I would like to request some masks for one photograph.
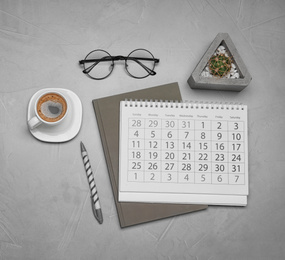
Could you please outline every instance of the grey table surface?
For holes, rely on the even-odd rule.
[[[0,235],[0,259],[180,259],[203,260],[238,259],[285,259],[285,198],[284,194],[285,180],[285,137],[285,88],[284,83],[285,61],[285,0],[228,1],[208,0],[150,1],[112,0],[94,1],[88,0],[16,1],[0,0],[0,7]],[[96,120],[91,102],[94,99],[164,84],[178,81],[183,99],[188,100],[243,103],[248,105],[249,159],[249,198],[247,207],[233,207],[211,206],[206,210],[121,229],[119,224]],[[27,109],[30,98],[38,90],[51,87],[68,89],[77,94],[83,105],[83,119],[80,131],[75,138],[65,143],[47,143],[39,141],[31,135],[27,127]],[[228,32],[253,78],[250,85],[240,92],[197,90],[190,89],[186,81],[218,32]],[[93,49],[104,49],[114,55],[125,55],[140,46],[149,50],[161,61],[156,68],[157,76],[139,80],[129,77],[121,64],[117,64],[111,76],[103,81],[92,80],[83,74],[77,62]],[[84,142],[89,154],[100,196],[105,222],[100,226],[91,212],[89,190],[80,153],[80,141]]]

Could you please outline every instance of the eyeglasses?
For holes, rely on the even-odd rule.
[[[134,78],[141,79],[149,76],[149,75],[153,76],[157,74],[154,70],[155,66],[160,60],[155,58],[150,51],[143,49],[137,49],[133,51],[127,56],[111,56],[108,52],[98,49],[91,52],[86,56],[84,60],[80,60],[78,64],[83,65],[83,73],[88,75],[90,78],[98,80],[104,79],[108,77],[112,72],[114,68],[114,62],[116,61],[125,60],[125,68],[127,72],[130,76]]]

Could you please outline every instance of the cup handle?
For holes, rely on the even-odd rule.
[[[42,122],[35,116],[29,120],[28,123],[29,129],[31,130],[39,126]]]

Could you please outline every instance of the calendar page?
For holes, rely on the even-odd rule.
[[[247,106],[243,105],[209,104],[187,102],[127,101],[121,101],[120,108],[120,138],[119,181],[119,201],[146,202],[155,202],[226,205],[233,205],[242,206],[247,204],[248,186]]]

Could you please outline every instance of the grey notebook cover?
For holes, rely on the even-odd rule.
[[[119,127],[120,101],[125,99],[164,100],[181,100],[181,96],[178,84],[176,82],[164,85],[135,91],[103,98],[93,100],[93,105],[104,151],[115,202],[121,227],[125,227],[169,217],[201,210],[208,207],[205,205],[177,204],[155,203],[145,203],[123,202],[118,202],[118,191],[119,169]]]

